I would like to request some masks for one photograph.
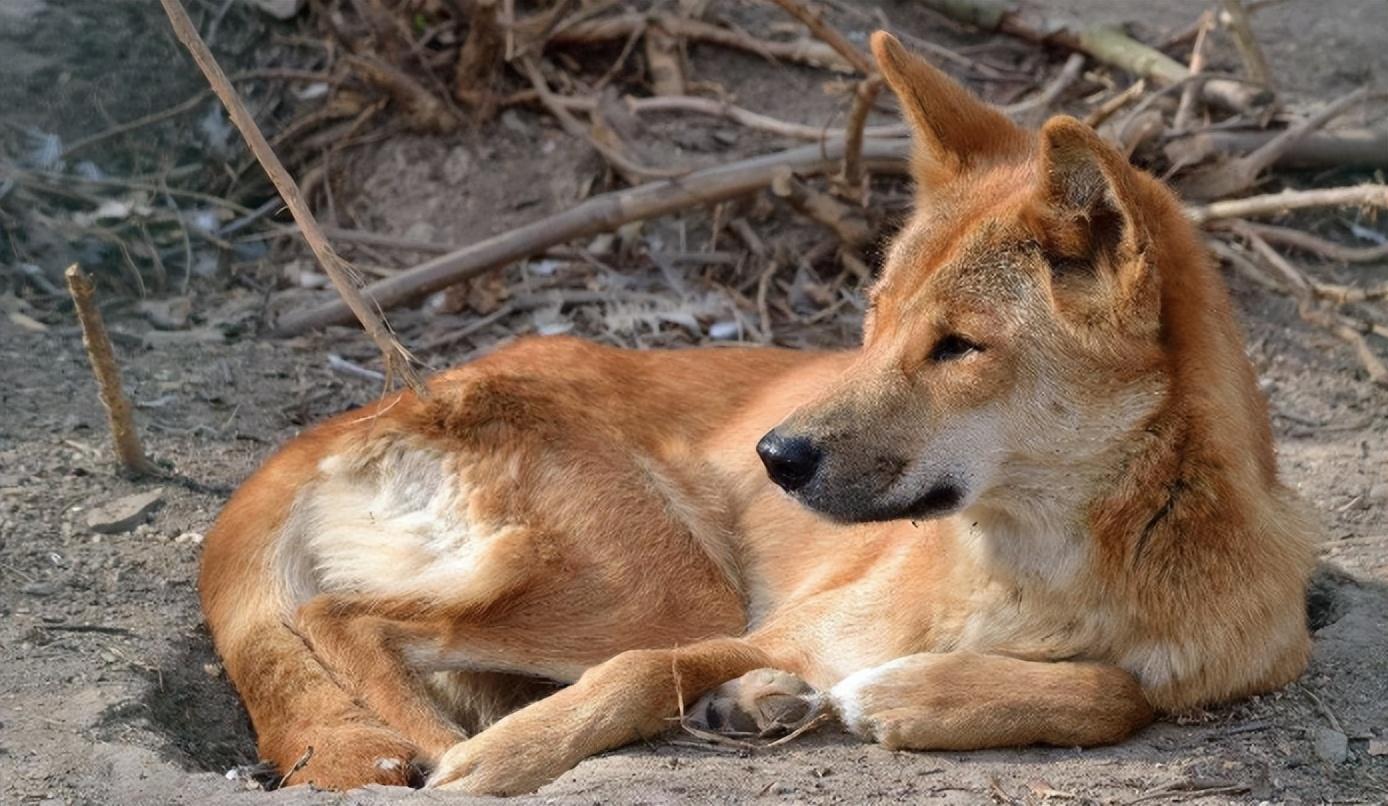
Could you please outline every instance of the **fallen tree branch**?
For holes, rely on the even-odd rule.
[[[992,32],[1002,32],[1035,44],[1056,45],[1087,54],[1095,59],[1164,85],[1176,83],[1190,76],[1188,68],[1160,51],[1135,40],[1118,30],[1103,26],[1088,25],[1058,16],[1042,16],[1016,5],[1010,0],[924,0],[924,4],[952,19]],[[1228,79],[1209,79],[1201,84],[1201,96],[1208,103],[1237,111],[1243,111],[1267,103],[1272,97],[1265,89]]]
[[[801,175],[822,173],[837,165],[845,150],[840,138],[693,172],[678,179],[662,180],[591,197],[579,205],[408,269],[364,288],[364,296],[383,309],[411,301],[475,275],[495,269],[567,241],[615,229],[628,222],[655,217],[690,207],[728,200],[769,186],[778,168],[785,167]],[[290,312],[280,319],[274,332],[287,337],[350,319],[350,310],[339,300],[306,310]],[[910,145],[908,140],[865,140],[863,151],[864,162],[875,170],[905,172]]]
[[[1194,199],[1219,199],[1245,191],[1256,183],[1260,175],[1297,144],[1351,107],[1364,101],[1369,95],[1367,88],[1359,88],[1329,103],[1315,113],[1288,127],[1252,152],[1191,175],[1180,183],[1182,197]]]
[[[1311,168],[1388,168],[1388,132],[1363,128],[1355,128],[1311,133],[1287,147],[1273,163],[1280,167]],[[1267,130],[1214,130],[1179,135],[1166,144],[1165,151],[1170,162],[1186,165],[1196,164],[1212,156],[1225,155],[1244,155],[1261,147],[1280,136],[1284,132]]]
[[[354,270],[332,248],[294,181],[268,143],[244,103],[203,41],[179,0],[160,0],[180,42],[187,48],[227,110],[230,117],[282,197],[312,250],[340,295],[344,312],[354,315],[381,351],[387,375],[394,373],[418,396],[427,398],[427,391],[411,366],[412,357],[363,298],[356,285]]]
[[[1222,219],[1256,217],[1276,214],[1298,209],[1333,206],[1361,207],[1368,206],[1388,208],[1388,185],[1376,184],[1365,184],[1356,186],[1306,190],[1286,190],[1278,193],[1212,202],[1208,204],[1186,206],[1187,217],[1199,224]]]
[[[115,361],[113,349],[99,309],[94,301],[94,289],[90,280],[77,264],[73,264],[64,273],[81,328],[84,344],[98,387],[100,398],[106,412],[117,460],[126,471],[136,476],[159,475],[163,473],[145,456],[133,418],[129,402],[123,392],[119,371]]]

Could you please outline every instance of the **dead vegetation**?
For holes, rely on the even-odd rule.
[[[861,291],[871,278],[875,249],[910,198],[900,182],[909,150],[894,105],[853,33],[893,24],[879,12],[839,0],[748,0],[740,5],[765,7],[754,28],[711,0],[646,5],[616,0],[324,0],[302,21],[290,61],[232,73],[225,85],[271,83],[293,96],[295,113],[254,155],[261,163],[278,153],[290,170],[269,172],[277,188],[294,172],[304,203],[286,196],[300,230],[274,223],[280,207],[246,160],[225,166],[230,181],[211,191],[177,188],[178,166],[152,176],[82,177],[80,163],[6,164],[0,204],[43,202],[22,215],[47,219],[56,230],[108,242],[118,255],[127,290],[187,288],[198,247],[235,255],[301,230],[346,299],[295,306],[261,326],[288,337],[435,297],[424,313],[397,319],[400,335],[425,361],[491,327],[556,332],[587,316],[588,331],[621,343],[650,345],[710,341],[800,343],[804,329],[861,316]],[[1370,87],[1312,106],[1284,97],[1248,21],[1262,4],[1222,0],[1163,42],[1143,43],[1127,33],[994,0],[925,0],[939,25],[995,34],[995,46],[955,49],[903,34],[905,40],[963,78],[992,81],[994,101],[1028,125],[1060,111],[1083,117],[1139,164],[1177,185],[1223,263],[1297,302],[1305,319],[1350,344],[1371,380],[1388,385],[1383,360],[1388,310],[1381,285],[1332,282],[1304,260],[1344,264],[1382,260],[1388,241],[1375,224],[1388,199],[1379,171],[1388,166],[1388,133],[1353,125],[1383,94]],[[338,226],[315,226],[310,206],[337,222],[336,167],[354,151],[403,131],[444,135],[480,125],[517,106],[539,111],[599,157],[604,169],[585,182],[587,199],[480,242],[455,246]],[[820,72],[840,96],[841,113],[820,127],[780,119],[736,103],[735,90],[696,74],[688,53],[692,47],[731,50]],[[643,118],[672,115],[711,119],[756,132],[774,146],[762,155],[721,160],[655,143]],[[697,244],[681,229],[678,245],[654,248],[632,230],[639,223],[695,208],[708,212]],[[198,108],[204,93],[67,145],[64,156]],[[333,246],[354,252],[373,278],[353,304]],[[805,222],[793,235],[766,243],[756,224],[772,216]],[[1236,48],[1239,73],[1211,67],[1214,47]],[[383,328],[368,327],[387,356],[407,355]],[[622,273],[634,262],[654,269],[660,282],[634,282]],[[49,294],[41,272],[25,269],[31,294]],[[526,260],[532,268],[520,281],[506,269]],[[1326,171],[1347,185],[1326,186]]]

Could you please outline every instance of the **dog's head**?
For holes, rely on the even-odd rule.
[[[984,498],[1058,494],[1049,486],[1083,483],[1066,475],[1112,450],[1161,403],[1165,388],[1154,236],[1182,223],[1172,194],[1131,166],[1087,126],[1069,117],[1052,118],[1039,132],[1025,131],[930,65],[905,51],[892,36],[880,32],[872,38],[872,49],[914,132],[913,174],[919,190],[916,209],[891,246],[879,280],[872,286],[862,348],[852,366],[835,384],[791,413],[757,445],[771,478],[808,507],[840,521],[922,519],[953,513]]]

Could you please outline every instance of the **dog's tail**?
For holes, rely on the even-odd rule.
[[[289,783],[312,783],[323,788],[337,789],[373,782],[360,777],[380,759],[408,751],[404,740],[388,731],[341,687],[291,625],[295,609],[309,592],[292,590],[294,577],[312,573],[309,557],[291,556],[302,549],[281,540],[300,489],[317,475],[317,464],[342,431],[341,424],[328,424],[295,439],[243,484],[228,503],[205,541],[199,583],[204,614],[218,652],[249,713],[257,735],[260,755],[274,764]],[[371,777],[379,783],[407,784],[408,764],[386,765]]]

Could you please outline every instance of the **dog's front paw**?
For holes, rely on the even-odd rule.
[[[719,687],[699,700],[685,719],[691,727],[720,733],[764,736],[793,731],[809,722],[820,712],[821,696],[797,676],[780,670],[763,668],[748,673]]]
[[[477,795],[510,796],[532,792],[553,780],[573,766],[575,762],[563,749],[564,742],[548,740],[544,726],[535,724],[528,730],[523,710],[497,723],[474,737],[456,744],[442,755],[425,787],[459,791]]]

